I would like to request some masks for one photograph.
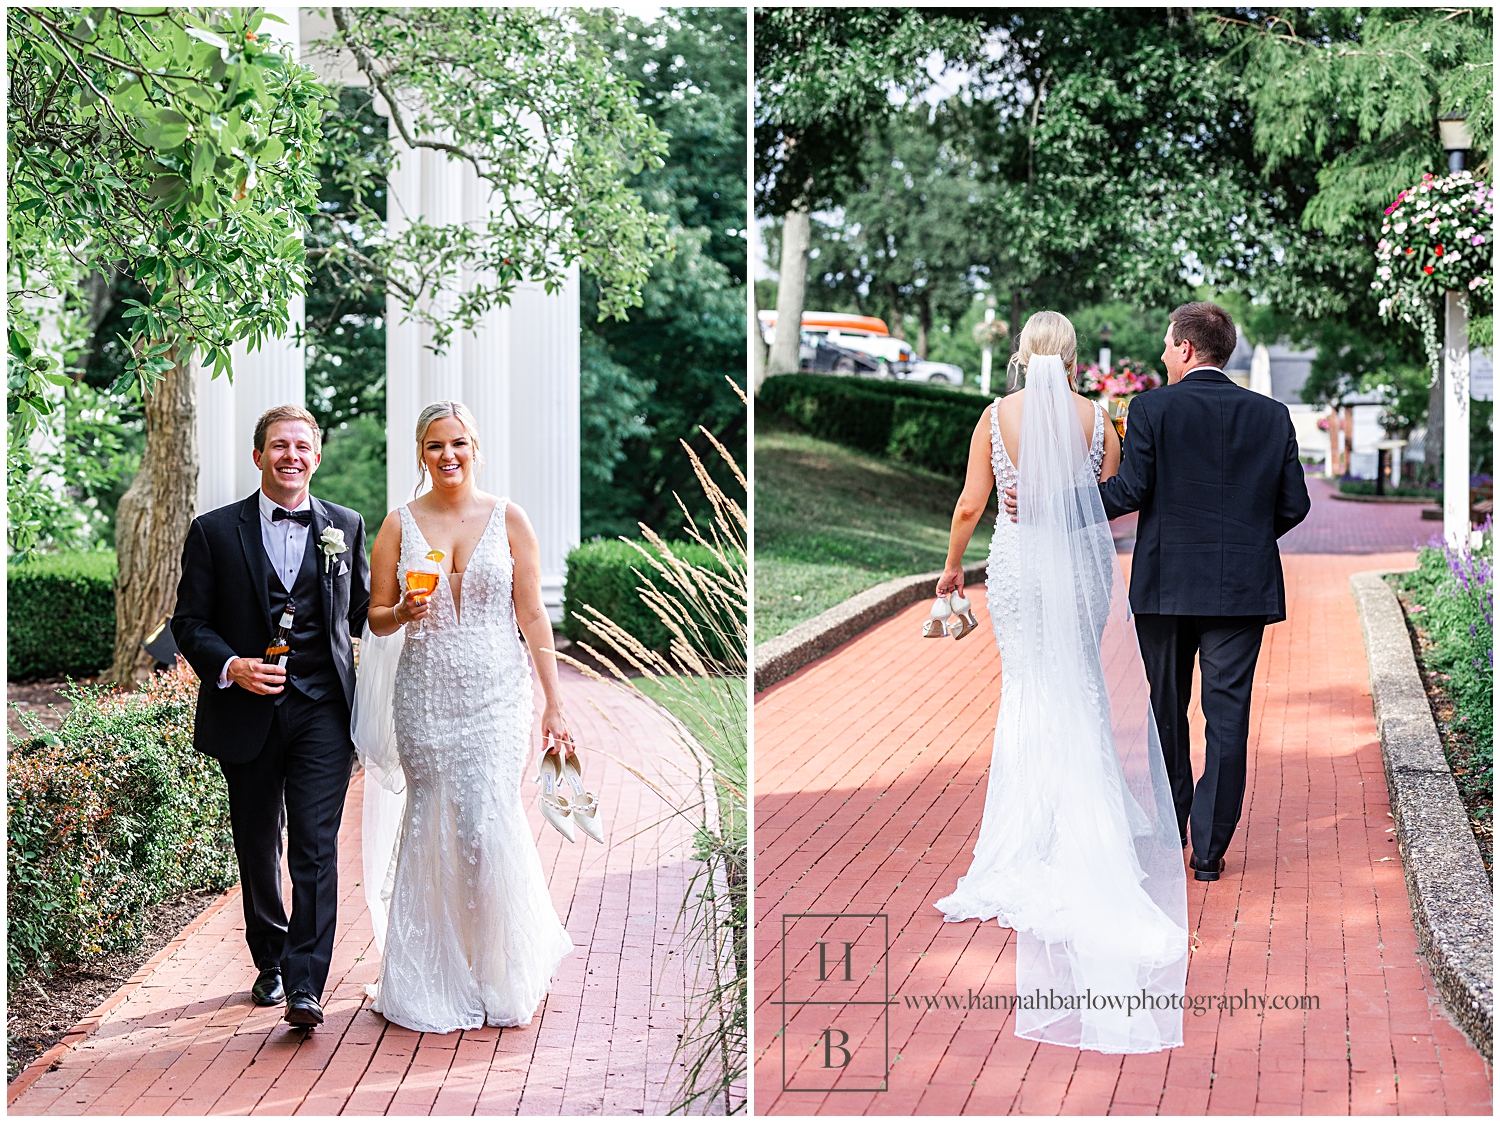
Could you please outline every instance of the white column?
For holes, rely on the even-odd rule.
[[[1447,291],[1445,300],[1444,392],[1443,523],[1444,536],[1450,546],[1457,547],[1467,544],[1470,526],[1469,487],[1470,449],[1469,416],[1470,390],[1469,384],[1470,362],[1466,305],[1459,292]]]
[[[267,339],[253,352],[242,342],[231,346],[232,379],[210,379],[210,371],[195,362],[198,393],[198,425],[200,464],[197,504],[200,514],[246,497],[259,487],[260,476],[252,457],[254,427],[261,413],[273,406],[285,404],[306,405],[304,348],[295,340],[305,318],[305,299],[297,294],[288,303],[288,332],[280,338]],[[266,7],[266,11],[286,21],[285,25],[263,20],[259,35],[291,45],[293,58],[300,58],[298,8],[292,7]]]
[[[249,494],[250,488],[239,494],[236,474],[239,458],[250,463],[251,434],[238,432],[235,402],[237,389],[227,377],[211,378],[211,369],[194,360],[194,374],[197,385],[197,425],[200,462],[197,496],[197,513],[203,513],[226,505]]]
[[[302,295],[291,297],[288,307],[289,330],[286,336],[266,340],[256,351],[248,351],[243,342],[231,348],[234,371],[235,413],[235,480],[237,497],[248,495],[260,486],[260,476],[251,456],[255,424],[263,412],[275,406],[289,404],[305,406],[306,398],[304,349],[295,338],[305,319],[305,301]]]
[[[387,503],[391,509],[409,500],[418,482],[414,425],[422,409],[435,400],[462,400],[476,416],[485,466],[477,482],[485,490],[511,499],[524,510],[539,537],[544,598],[554,620],[560,619],[567,553],[580,539],[579,487],[579,279],[575,267],[560,291],[549,296],[538,283],[519,286],[509,305],[488,312],[472,333],[456,329],[443,355],[431,352],[431,330],[407,320],[397,298],[387,298]],[[416,217],[435,223],[483,223],[489,214],[489,188],[467,165],[428,150],[411,152],[393,135],[398,160],[389,177],[388,228],[392,236]],[[476,276],[464,275],[462,284],[473,284]],[[438,307],[452,307],[451,294]]]
[[[1266,396],[1272,396],[1273,392],[1268,348],[1261,342],[1255,346],[1252,356],[1249,390]]]
[[[576,265],[561,292],[548,296],[539,285],[525,285],[515,294],[512,311],[512,397],[515,407],[511,432],[511,494],[529,515],[540,541],[544,600],[559,620],[568,551],[580,541],[580,455],[579,380],[580,352],[579,281]]]

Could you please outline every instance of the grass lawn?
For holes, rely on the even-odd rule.
[[[717,738],[700,711],[715,715],[714,723],[722,727],[733,721],[745,722],[744,681],[688,679],[694,698],[684,697],[684,686],[674,681],[666,680],[653,681],[643,676],[632,677],[632,682],[640,692],[670,712],[684,724],[698,741],[706,746]],[[736,692],[738,700],[729,697],[730,692]]]
[[[754,517],[755,642],[767,640],[863,590],[892,578],[941,569],[945,559],[952,512],[962,486],[958,480],[888,461],[808,436],[782,415],[759,409],[756,414]],[[964,559],[968,563],[986,558],[994,513],[993,495],[990,512],[978,527]],[[954,441],[968,442],[971,432],[953,433]]]

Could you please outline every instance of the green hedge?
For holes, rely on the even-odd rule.
[[[586,642],[613,658],[613,650],[588,627],[580,613],[583,605],[588,605],[612,620],[649,648],[664,652],[668,650],[673,635],[641,599],[639,590],[644,583],[635,571],[653,578],[660,589],[670,590],[635,548],[623,541],[603,539],[581,544],[568,554],[563,606],[563,632],[570,640]],[[723,572],[712,552],[693,542],[670,542],[670,550],[688,563]]]
[[[237,880],[227,796],[218,763],[191,748],[197,681],[183,663],[178,669],[154,675],[137,693],[122,695],[80,686],[63,689],[73,706],[55,734],[28,720],[31,739],[13,738],[8,771],[8,962],[11,987],[25,975],[139,946],[145,935],[146,910],[158,902],[188,891],[227,888]]]
[[[874,455],[884,455],[889,439],[895,400],[895,395],[871,391],[873,383],[860,379],[810,375],[784,375],[766,379],[758,396],[761,404],[788,415],[813,436],[859,449]]]
[[[8,637],[7,678],[30,676],[92,675],[112,664],[115,631],[114,582],[117,558],[111,550],[37,555],[24,563],[8,565]]]
[[[789,416],[814,436],[880,456],[886,456],[947,475],[962,477],[966,470],[971,435],[984,403],[978,396],[964,391],[917,383],[800,374],[777,376],[764,381],[759,396],[760,404]]]
[[[1438,503],[1442,501],[1442,488],[1418,486],[1405,484],[1395,485],[1387,484],[1383,492],[1388,496],[1423,498],[1430,499]],[[1338,480],[1338,489],[1342,494],[1365,495],[1376,495],[1376,481],[1360,479],[1347,478]]]

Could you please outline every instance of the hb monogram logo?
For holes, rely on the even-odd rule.
[[[781,979],[783,1091],[886,1091],[889,1077],[889,924],[885,914],[783,914]]]

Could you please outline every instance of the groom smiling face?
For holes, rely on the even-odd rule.
[[[320,435],[313,426],[302,420],[288,419],[272,422],[266,429],[261,444],[252,453],[255,464],[262,474],[262,489],[267,497],[289,511],[299,506],[306,494],[312,477],[321,461]]]

